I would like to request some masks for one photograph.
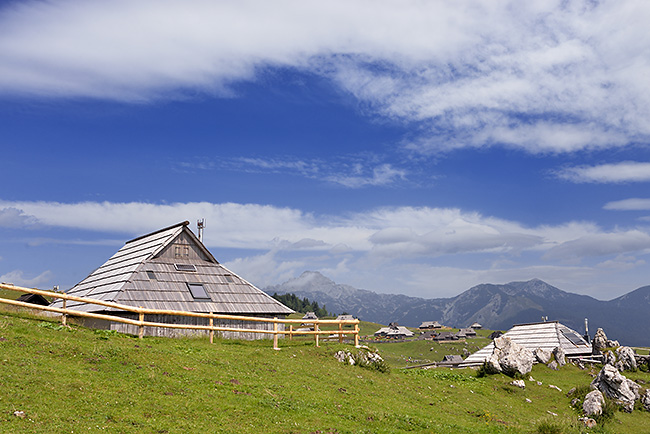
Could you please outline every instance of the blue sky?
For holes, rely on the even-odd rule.
[[[452,296],[478,283],[498,283],[539,278],[563,289],[607,300],[649,283],[647,269],[650,246],[650,85],[650,6],[636,1],[456,1],[272,1],[92,1],[4,2],[0,5],[0,144],[2,152],[0,199],[0,281],[42,288],[69,288],[110,257],[128,239],[185,220],[207,219],[205,242],[218,260],[260,287],[282,282],[307,270],[318,270],[336,281],[371,290],[431,298]]]

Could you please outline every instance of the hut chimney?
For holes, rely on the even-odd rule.
[[[203,242],[203,230],[205,227],[205,219],[203,218],[198,220],[197,221],[197,227],[198,237],[199,241]]]
[[[590,340],[588,328],[588,318],[585,318],[585,333],[584,337],[587,342],[590,342]]]

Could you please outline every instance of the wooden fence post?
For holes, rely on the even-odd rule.
[[[354,341],[355,347],[358,347],[359,345],[359,328],[358,323],[355,323],[355,328],[354,326],[355,334]]]
[[[339,343],[342,343],[343,341],[343,335],[342,331],[343,329],[343,325],[340,321],[339,323],[339,332],[340,330],[339,337]]]
[[[314,323],[314,331],[316,332],[315,335],[315,343],[316,347],[319,347],[319,327],[318,323]]]
[[[274,333],[273,338],[273,348],[274,350],[278,350],[280,349],[278,346],[278,328],[277,317],[274,317],[273,329]]]
[[[61,322],[63,326],[66,326],[67,324],[67,314],[65,313],[63,313],[61,318]],[[65,311],[67,307],[67,300],[63,298],[62,302],[63,302],[62,307]]]
[[[143,339],[144,333],[144,324],[143,326],[144,320],[144,313],[140,312],[139,315],[139,320],[141,324],[140,323],[139,330],[139,339]]]
[[[290,323],[289,339],[291,342],[293,335],[293,325],[291,324]]]
[[[209,325],[211,328],[209,334],[209,340],[211,344],[213,343],[214,335],[214,331],[212,328],[214,325],[213,317],[211,316],[209,319]],[[214,314],[212,313],[214,312],[210,312],[210,315]]]

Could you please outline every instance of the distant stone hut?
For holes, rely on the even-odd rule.
[[[66,293],[70,295],[85,297],[137,307],[153,309],[250,316],[268,318],[283,318],[294,311],[273,298],[220,264],[188,227],[187,221],[142,236],[129,241],[101,266]],[[138,314],[92,304],[68,301],[67,307],[74,310],[112,315],[137,320]],[[145,321],[179,324],[208,325],[210,320],[204,318],[169,315],[145,315]],[[134,334],[138,334],[138,326],[92,319],[80,319],[82,323],[90,327],[108,329]],[[214,325],[224,327],[273,330],[273,323],[214,319]],[[144,334],[158,336],[194,335],[209,332],[155,327],[144,327]],[[270,334],[243,332],[217,332],[223,337],[248,339],[271,338]],[[62,300],[57,300],[52,306],[62,307]]]
[[[458,338],[473,338],[477,336],[477,335],[476,331],[472,328],[461,328],[457,334]]]
[[[302,319],[305,320],[317,320],[318,318],[314,312],[307,312],[303,317]]]
[[[483,328],[483,327],[480,323],[476,322],[474,322],[474,323],[470,325],[470,329],[471,328],[475,330],[479,330]]]

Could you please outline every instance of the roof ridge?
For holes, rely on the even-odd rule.
[[[184,221],[155,231],[138,237],[125,242],[125,245],[132,242],[142,239],[161,232],[166,231],[179,226],[187,226],[191,223],[188,221]]]

